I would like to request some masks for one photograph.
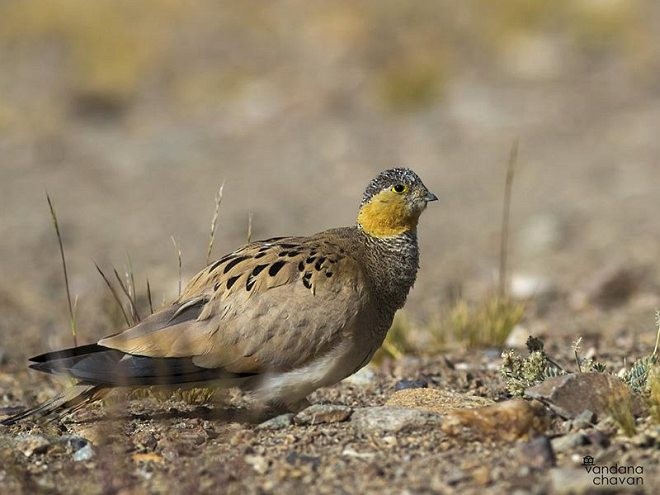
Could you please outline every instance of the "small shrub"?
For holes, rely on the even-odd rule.
[[[508,391],[514,396],[522,396],[525,390],[530,387],[542,382],[547,379],[561,375],[566,374],[566,371],[549,358],[544,349],[544,345],[541,339],[533,337],[529,337],[527,344],[529,355],[524,358],[514,350],[505,350],[502,354],[502,363],[500,368],[500,372],[505,380]]]

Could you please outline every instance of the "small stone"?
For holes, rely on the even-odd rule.
[[[348,419],[352,413],[352,409],[348,406],[338,405],[314,404],[299,412],[293,419],[294,423],[298,425],[311,425],[335,423],[344,421]]]
[[[106,433],[104,428],[101,428],[97,425],[90,426],[75,424],[75,422],[72,426],[72,431],[74,431],[77,436],[84,438],[94,445],[101,445],[108,442],[108,438],[103,434]]]
[[[269,467],[269,463],[266,457],[259,455],[244,455],[244,461],[249,465],[259,474],[263,474],[267,472]]]
[[[549,379],[525,391],[525,397],[537,399],[548,404],[556,413],[565,418],[575,418],[587,409],[600,416],[606,414],[611,406],[612,397],[618,397],[620,401],[626,398],[632,400],[629,388],[617,377],[604,373],[573,373]]]
[[[543,435],[522,444],[519,448],[519,458],[523,464],[539,469],[544,469],[555,465],[556,460],[552,444],[548,437]]]
[[[376,379],[376,375],[374,371],[368,367],[364,367],[352,375],[344,379],[343,382],[352,385],[356,386],[365,387],[373,384]]]
[[[517,274],[519,275],[513,275],[510,284],[510,293],[513,298],[518,299],[540,299],[544,298],[549,299],[556,291],[550,282],[546,279],[539,277]]]
[[[428,382],[422,379],[416,380],[407,380],[399,380],[395,385],[395,391],[407,389],[428,388]]]
[[[474,409],[465,409],[453,411],[444,416],[441,428],[445,433],[452,435],[460,435],[466,430],[491,438],[511,441],[522,438],[527,438],[545,431],[547,421],[542,406],[537,403],[532,403],[519,399],[514,399]]]
[[[486,486],[491,483],[492,479],[490,467],[486,466],[480,466],[472,469],[471,476],[477,485],[482,486]]]
[[[419,410],[398,407],[383,406],[365,407],[355,409],[351,417],[351,424],[358,433],[369,434],[396,433],[407,431],[417,430],[432,426],[438,426],[443,419],[440,415]]]
[[[557,452],[569,452],[580,446],[587,444],[587,439],[585,435],[581,433],[572,433],[552,439],[552,445],[553,449]]]
[[[286,462],[293,466],[306,464],[311,466],[315,470],[319,467],[321,463],[321,459],[316,456],[312,456],[304,454],[299,454],[298,452],[292,451],[287,454],[286,458]]]
[[[157,440],[153,432],[149,431],[137,431],[133,436],[133,443],[137,449],[145,450],[150,451],[155,449],[157,445]]]
[[[86,446],[90,442],[86,438],[76,435],[65,435],[60,437],[58,441],[66,447],[70,448],[74,452],[75,452]]]
[[[15,443],[17,449],[27,457],[29,457],[35,454],[41,454],[45,452],[51,444],[51,442],[43,436],[35,434],[22,434],[17,436]]]
[[[593,425],[595,421],[596,417],[594,413],[590,409],[586,409],[576,416],[572,423],[575,429],[584,429],[589,427]]]
[[[444,414],[458,409],[473,408],[493,404],[492,400],[486,398],[459,393],[450,390],[427,388],[410,388],[397,391],[392,394],[386,403],[387,406],[392,406],[416,409],[439,414]]]
[[[597,430],[592,430],[584,434],[588,444],[600,447],[605,448],[609,447],[610,443],[610,437],[605,433],[601,431]]]
[[[73,460],[76,462],[86,461],[91,460],[94,456],[94,450],[89,443],[83,447],[75,452],[74,452],[73,456]]]
[[[134,453],[131,457],[133,461],[137,463],[140,462],[146,463],[149,462],[162,463],[164,462],[164,458],[157,454],[152,452],[140,452],[138,453]]]
[[[456,485],[461,482],[465,480],[469,477],[466,472],[462,469],[458,467],[452,467],[448,472],[444,479],[446,483],[451,486]]]
[[[268,420],[263,422],[256,426],[255,430],[278,430],[286,428],[293,424],[293,419],[295,415],[291,413],[279,415]]]
[[[569,495],[567,494],[579,495],[594,492],[598,487],[593,484],[593,474],[591,475],[581,468],[554,468],[549,471],[551,493],[561,495]]]
[[[372,452],[358,452],[353,449],[347,446],[342,452],[342,456],[354,457],[356,458],[370,460],[376,457],[376,454]]]

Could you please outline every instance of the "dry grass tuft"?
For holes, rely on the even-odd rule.
[[[650,416],[656,425],[660,425],[660,366],[656,365],[652,369],[649,375],[648,381],[649,395],[647,401]]]
[[[524,314],[525,308],[524,304],[505,297],[492,296],[477,304],[473,305],[464,300],[459,300],[450,308],[445,324],[454,341],[468,348],[489,347],[499,347],[503,346],[512,329],[520,322]]]
[[[376,353],[372,361],[375,364],[379,364],[387,358],[397,360],[407,354],[415,353],[419,351],[411,341],[412,326],[410,321],[405,312],[399,310],[396,314],[391,327],[381,347]]]
[[[627,391],[627,393],[623,394],[619,392],[612,393],[609,399],[607,408],[608,414],[626,436],[631,437],[636,434],[636,425],[633,413],[633,402],[632,395]]]

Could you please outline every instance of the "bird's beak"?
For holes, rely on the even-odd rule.
[[[429,202],[438,200],[438,198],[434,193],[428,192],[427,193],[425,197],[424,196],[425,201]]]

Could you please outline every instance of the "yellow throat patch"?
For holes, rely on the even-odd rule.
[[[357,222],[367,234],[376,237],[389,237],[399,235],[409,231],[415,231],[421,211],[416,211],[412,210],[400,193],[389,190],[380,192],[376,195],[366,204],[362,206],[358,214]]]

